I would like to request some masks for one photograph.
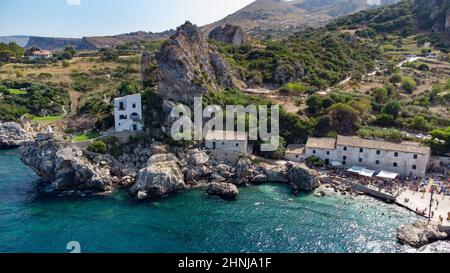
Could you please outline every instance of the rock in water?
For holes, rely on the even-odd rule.
[[[238,189],[234,184],[228,183],[219,183],[213,182],[208,185],[207,193],[210,195],[219,196],[224,199],[227,200],[232,200],[236,199],[236,198],[239,193]]]
[[[21,149],[21,161],[28,166],[39,176],[49,183],[52,191],[72,191],[72,190],[101,192],[110,190],[112,182],[110,175],[103,170],[94,166],[85,156],[83,151],[79,148],[75,146],[70,146],[64,143],[57,142],[50,138],[50,139],[39,140],[25,144]]]
[[[152,156],[149,160],[149,165],[145,168],[141,169],[137,175],[136,182],[130,189],[131,194],[141,200],[144,199],[153,199],[165,196],[171,193],[182,191],[186,189],[183,174],[180,168],[180,163],[174,154],[159,154]]]
[[[0,123],[0,149],[9,149],[16,148],[28,142],[32,141],[32,135],[23,129],[23,128],[20,124],[13,122],[9,122],[5,123]]]
[[[208,43],[196,25],[187,22],[178,28],[175,34],[163,44],[156,56],[158,67],[159,89],[162,96],[167,99],[192,105],[194,97],[200,97],[210,90],[216,90],[220,88],[230,88],[235,86],[234,79],[228,64],[220,55],[214,47]]]
[[[443,240],[449,237],[448,236],[447,233],[440,231],[438,225],[432,223],[428,224],[425,222],[420,221],[414,223],[411,225],[404,225],[400,226],[397,230],[397,237],[399,241],[412,247],[419,248],[439,240]]]
[[[289,181],[294,187],[294,189],[302,191],[312,191],[320,186],[319,175],[317,172],[309,168],[304,164],[288,162],[287,166],[288,170],[287,173],[287,177]]]
[[[227,24],[223,26],[220,26],[212,30],[209,34],[209,38],[213,40],[221,42],[238,46],[240,46],[248,42],[248,37],[241,27],[236,25]]]

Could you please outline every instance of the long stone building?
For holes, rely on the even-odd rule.
[[[328,165],[333,164],[341,164],[344,166],[357,166],[369,168],[378,171],[387,171],[410,176],[425,176],[430,159],[431,149],[419,143],[413,142],[407,142],[397,143],[384,141],[364,139],[357,137],[338,136],[337,139],[333,138],[310,138],[305,146],[292,145],[288,146],[286,153],[286,159],[300,162],[310,157],[316,157],[324,161]]]

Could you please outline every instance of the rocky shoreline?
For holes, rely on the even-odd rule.
[[[0,123],[0,149],[12,149],[17,148],[33,140],[33,135],[27,131],[20,124],[13,122]]]
[[[173,148],[160,143],[153,143],[147,148],[137,147],[130,153],[123,154],[116,159],[112,156],[87,152],[76,146],[56,139],[51,134],[46,137],[41,136],[36,141],[27,143],[21,147],[21,160],[46,182],[45,192],[49,193],[54,192],[62,193],[73,192],[92,192],[99,193],[111,191],[115,187],[124,187],[129,189],[130,195],[139,200],[153,200],[193,188],[205,188],[209,194],[221,196],[225,199],[233,199],[238,195],[237,187],[268,182],[286,183],[291,185],[294,191],[312,191],[320,185],[318,173],[303,164],[288,162],[271,162],[246,156],[242,156],[237,162],[233,163],[217,159],[205,151],[194,149],[185,150],[178,148]]]

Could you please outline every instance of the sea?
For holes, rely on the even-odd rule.
[[[383,203],[368,197],[355,197],[332,195],[320,198],[310,194],[292,196],[290,187],[283,184],[268,184],[242,188],[236,201],[225,201],[219,198],[207,196],[203,190],[192,190],[153,202],[138,202],[132,199],[125,190],[118,190],[111,195],[76,197],[43,195],[38,193],[37,186],[40,180],[31,170],[20,161],[18,150],[2,150],[0,154],[0,253],[68,253],[75,250],[84,253],[269,253],[387,253],[408,252],[412,250],[398,243],[395,232],[398,225],[418,220],[414,214],[396,206]]]

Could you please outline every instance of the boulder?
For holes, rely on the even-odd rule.
[[[309,168],[304,164],[289,162],[286,164],[287,168],[287,178],[289,182],[293,185],[295,190],[306,191],[312,191],[320,186],[319,175],[317,172]]]
[[[33,138],[31,134],[24,130],[20,124],[13,122],[9,122],[5,123],[0,123],[0,149],[8,149],[17,148],[24,144],[33,140]]]
[[[84,153],[80,148],[63,143],[48,139],[28,143],[21,147],[21,159],[23,163],[31,168],[37,175],[50,184],[46,191],[93,191],[98,192],[107,191],[111,190],[112,180],[108,169],[95,166],[86,158]]]
[[[228,64],[220,55],[214,47],[208,43],[197,26],[188,22],[177,28],[176,33],[168,40],[162,46],[156,56],[158,66],[159,90],[163,98],[192,105],[194,97],[201,97],[206,94],[209,90],[218,90],[221,88],[229,88],[234,87],[234,77]]]
[[[186,186],[183,174],[180,168],[180,163],[174,154],[160,154],[152,156],[149,160],[149,165],[145,168],[141,169],[137,175],[136,182],[130,189],[131,194],[141,200],[144,199],[153,199],[166,196],[173,193],[185,190]]]
[[[419,248],[431,243],[448,238],[448,234],[440,231],[438,225],[434,223],[427,224],[427,222],[418,221],[410,225],[403,225],[397,228],[397,237],[400,242],[416,248]]]
[[[197,166],[207,164],[210,159],[206,152],[198,150],[192,150],[187,152],[187,160],[190,165],[192,165]]]
[[[450,253],[450,241],[439,241],[425,246],[419,249],[418,252],[419,253],[439,253],[446,254]]]
[[[219,183],[213,182],[208,185],[207,193],[210,195],[219,196],[224,199],[227,200],[232,200],[236,199],[236,198],[239,193],[238,189],[234,184],[228,183]]]
[[[241,158],[238,162],[236,166],[236,175],[238,178],[247,179],[252,175],[254,171],[253,169],[253,165],[252,161],[248,158]]]
[[[224,43],[240,46],[248,42],[249,41],[249,37],[248,36],[243,30],[240,26],[228,24],[223,25],[225,26],[219,26],[211,31],[209,34],[209,39],[217,41]]]

